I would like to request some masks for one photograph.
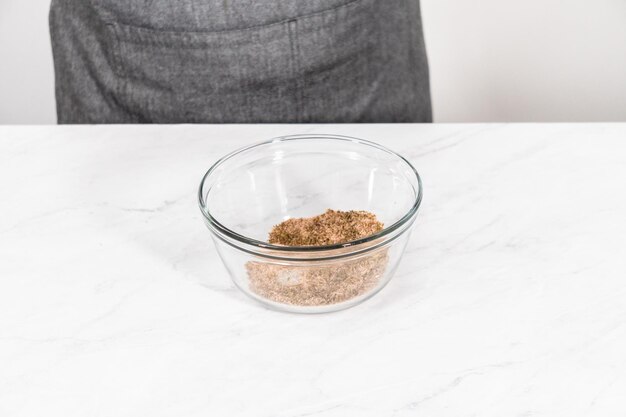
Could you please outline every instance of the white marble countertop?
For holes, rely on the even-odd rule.
[[[531,125],[353,125],[0,127],[0,417],[12,416],[174,416],[335,417],[358,416],[626,416],[626,124]],[[425,194],[416,229],[396,276],[380,294],[356,308],[325,315],[296,315],[266,310],[235,289],[215,252],[197,206],[196,191],[202,174],[219,156],[238,147],[278,135],[310,132],[346,134],[380,142],[410,158],[424,179]]]

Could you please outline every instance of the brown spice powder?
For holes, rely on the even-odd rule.
[[[281,303],[304,306],[318,306],[339,303],[364,294],[376,286],[385,271],[388,260],[387,249],[379,249],[355,259],[342,260],[320,263],[277,264],[267,262],[251,261],[246,264],[249,280],[250,289],[260,296]],[[344,243],[369,236],[383,229],[383,224],[377,220],[374,214],[364,211],[338,211],[329,209],[323,214],[315,217],[289,219],[273,227],[269,236],[269,243],[290,246],[317,246]]]
[[[328,209],[324,214],[309,218],[295,218],[287,220],[273,227],[269,235],[269,243],[290,246],[318,246],[344,243],[369,236],[383,229],[383,224],[379,222],[374,214],[366,211],[339,211]]]

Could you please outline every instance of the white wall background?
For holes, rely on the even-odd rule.
[[[0,0],[0,124],[48,124],[56,122],[56,115],[54,97],[54,78],[48,28],[48,11],[50,0]]]
[[[626,121],[626,0],[480,0],[422,0],[422,9],[431,70],[431,78],[435,120],[439,122],[488,121]],[[0,0],[0,124],[43,124],[55,122],[52,61],[49,40],[47,18],[49,0]]]
[[[435,120],[440,121],[626,121],[626,0],[422,0],[426,40],[430,61]]]

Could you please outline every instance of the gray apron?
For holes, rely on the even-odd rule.
[[[430,122],[431,114],[428,70],[418,0],[60,0],[52,0],[50,22],[56,81],[57,114],[59,123],[218,123],[397,122]]]

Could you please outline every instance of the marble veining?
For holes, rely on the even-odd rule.
[[[437,416],[626,416],[626,193],[626,124],[456,124],[446,125],[82,126],[0,127],[0,416],[252,416],[256,417]],[[213,247],[197,206],[196,190],[203,173],[219,157],[239,147],[277,136],[298,133],[334,133],[370,139],[400,152],[415,165],[424,181],[424,201],[403,260],[390,284],[374,298],[352,309],[327,315],[304,316],[268,311],[235,290]]]

